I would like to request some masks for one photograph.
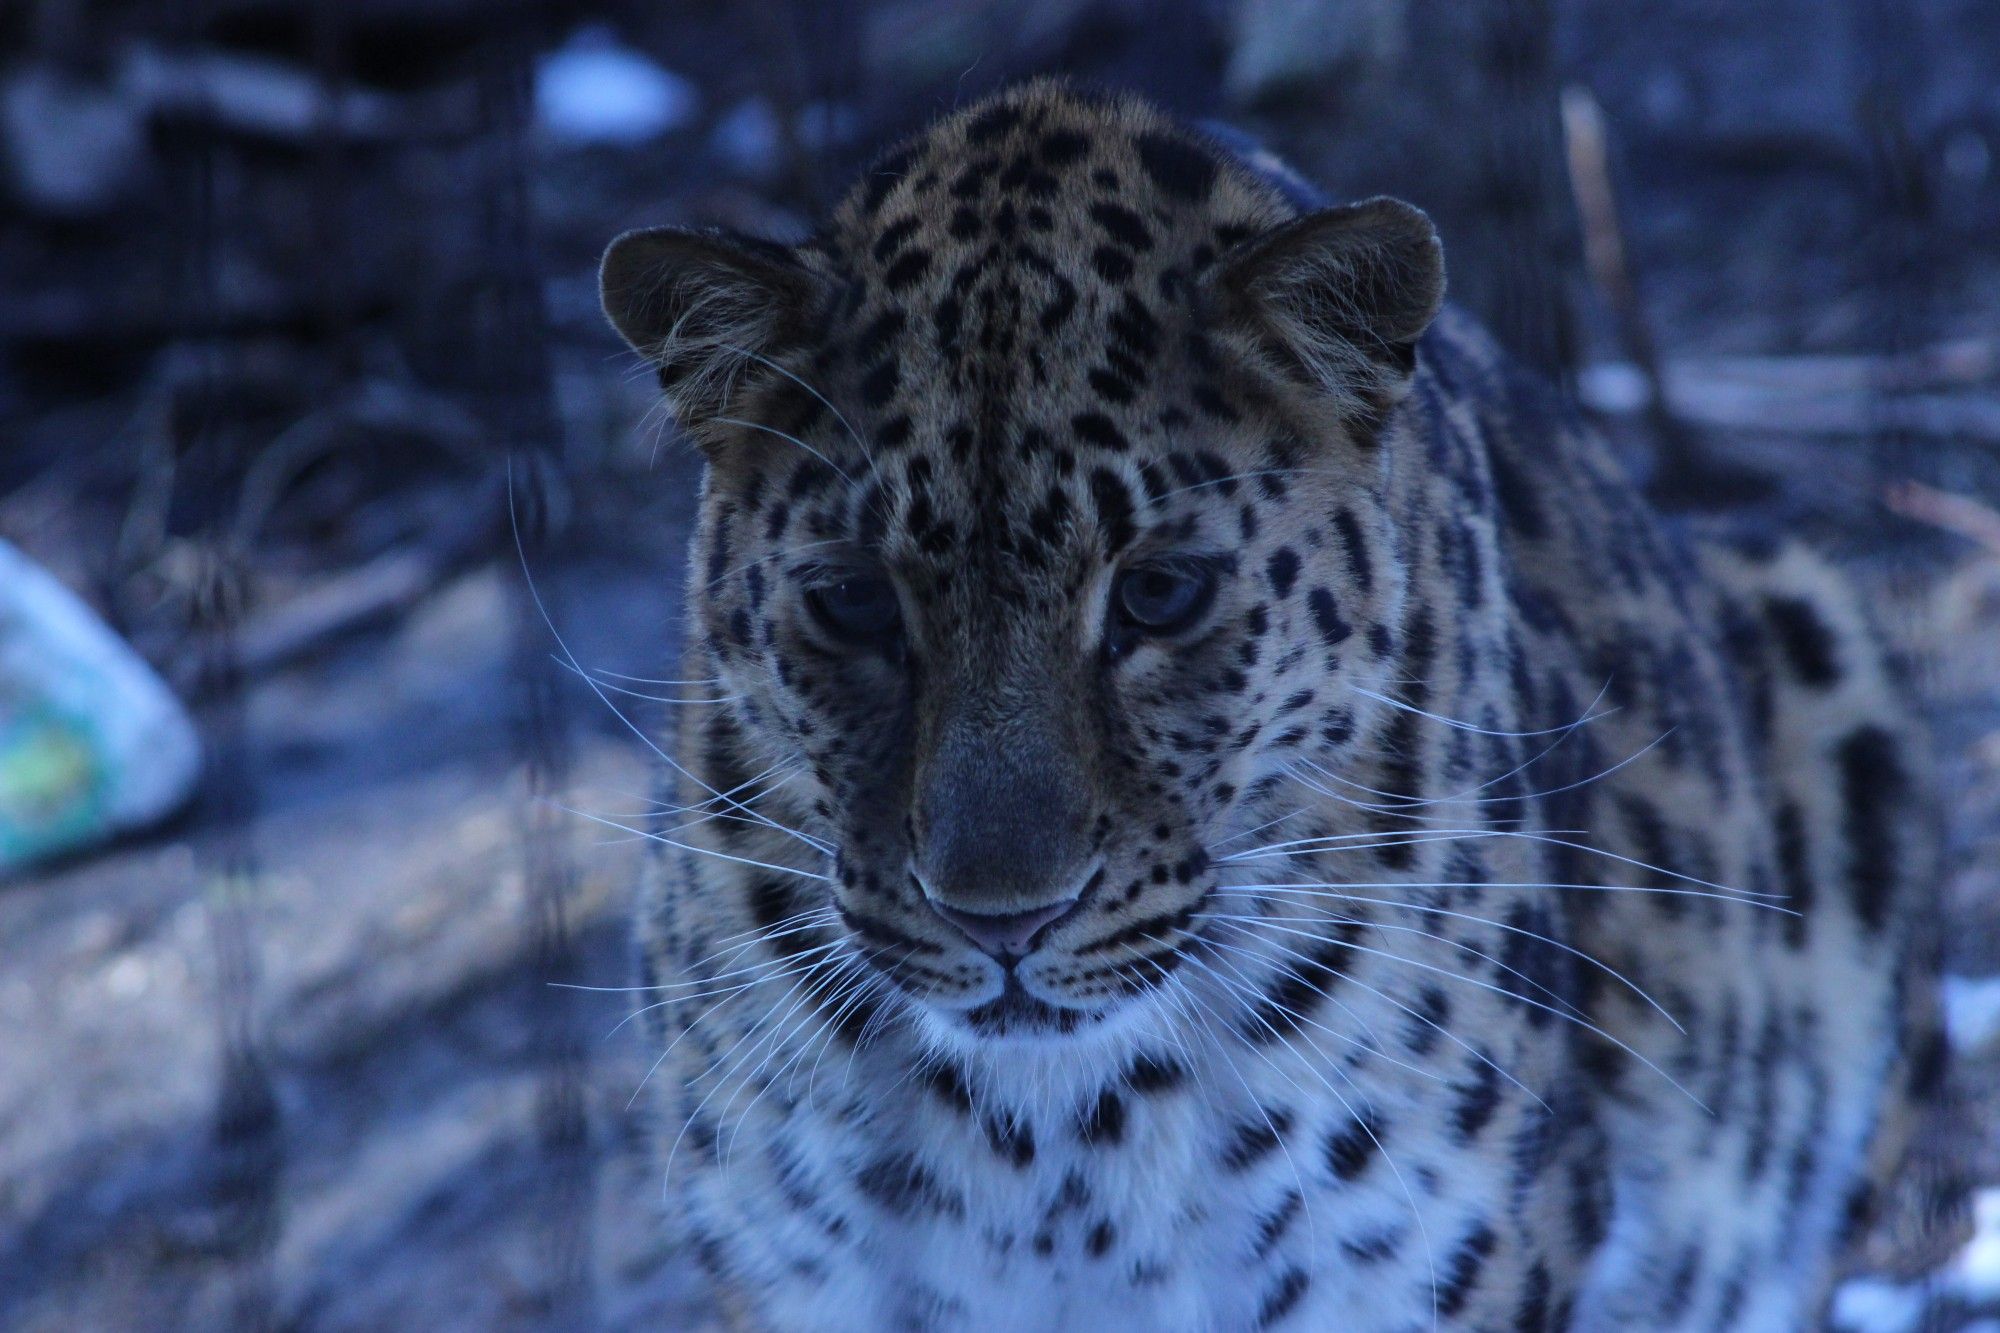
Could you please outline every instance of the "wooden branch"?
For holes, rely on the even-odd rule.
[[[436,532],[422,546],[404,546],[316,582],[284,602],[251,613],[238,628],[231,667],[242,679],[254,678],[298,660],[344,636],[399,615],[491,549],[506,512],[493,487],[487,485],[471,496],[461,517]],[[219,682],[209,676],[212,654],[198,641],[190,652],[174,664],[169,673],[185,697],[211,693]]]
[[[238,668],[247,676],[255,676],[301,657],[335,637],[408,608],[444,578],[445,562],[426,551],[396,550],[384,554],[356,568],[327,577],[291,599],[251,618],[238,633]]]
[[[1638,402],[1655,444],[1655,462],[1647,490],[1654,501],[1671,508],[1750,502],[1770,494],[1770,479],[1721,454],[1692,428],[1668,388],[1657,343],[1631,270],[1611,178],[1606,120],[1601,107],[1587,90],[1573,86],[1563,90],[1560,107],[1568,171],[1582,229],[1587,268],[1612,310],[1621,340],[1644,386]]]
[[[1662,388],[1662,371],[1656,343],[1630,271],[1610,172],[1605,121],[1601,107],[1587,90],[1573,85],[1562,92],[1561,113],[1568,169],[1580,219],[1586,268],[1611,307],[1625,349],[1648,386],[1650,411],[1660,418],[1654,422],[1671,441],[1677,424],[1668,419],[1668,398]]]
[[[1891,510],[1905,517],[1957,534],[1979,545],[1990,555],[2000,556],[2000,512],[1976,499],[1940,489],[1918,481],[1906,479],[1889,484],[1884,491],[1884,501]]]

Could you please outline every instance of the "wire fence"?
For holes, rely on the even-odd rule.
[[[304,126],[274,129],[285,109],[222,101],[195,75],[146,145],[166,218],[156,243],[171,277],[157,303],[93,288],[91,319],[125,323],[114,335],[70,323],[58,301],[26,301],[2,320],[16,421],[55,408],[15,387],[50,357],[98,355],[80,390],[158,403],[133,413],[162,427],[125,455],[70,464],[122,499],[117,538],[94,567],[102,604],[157,657],[187,656],[176,678],[199,698],[209,761],[198,813],[201,899],[213,963],[215,1076],[202,1241],[230,1269],[232,1328],[282,1327],[289,1318],[272,1267],[286,1237],[291,1127],[283,1056],[263,1020],[260,929],[268,867],[259,847],[260,762],[246,695],[273,664],[307,659],[324,639],[404,610],[443,576],[485,562],[507,571],[509,726],[517,778],[511,854],[522,886],[520,1010],[533,1016],[535,1178],[523,1202],[539,1232],[532,1317],[550,1328],[598,1324],[596,1203],[610,1127],[593,1105],[586,1017],[559,983],[587,980],[577,938],[579,826],[563,809],[590,720],[554,658],[551,625],[568,622],[559,590],[520,576],[575,557],[579,527],[624,517],[601,448],[575,449],[581,414],[563,386],[579,378],[605,402],[619,374],[606,335],[591,326],[586,246],[658,213],[797,225],[832,198],[879,139],[997,82],[1045,67],[1144,83],[1183,112],[1227,114],[1223,69],[1236,10],[1191,0],[1134,17],[1129,5],[1084,6],[1010,37],[1008,7],[945,6],[986,44],[973,59],[900,84],[880,67],[917,56],[884,48],[882,33],[912,32],[911,5],[778,0],[746,7],[683,5],[664,18],[637,5],[592,5],[591,17],[634,33],[682,32],[697,53],[750,71],[714,94],[763,114],[713,115],[709,139],[615,158],[578,152],[556,165],[535,121],[537,62],[570,35],[556,7],[515,0],[466,13],[449,4],[365,7],[311,0],[264,21],[220,0],[179,0],[161,27],[120,8],[121,38],[145,50],[213,51],[223,30],[296,58]],[[1608,354],[1637,363],[1651,387],[1631,443],[1655,456],[1671,503],[1753,499],[1729,479],[1760,460],[1730,452],[1726,432],[1673,396],[1672,336],[1644,307],[1676,274],[1643,268],[1644,239],[1622,234],[1632,195],[1580,209],[1576,119],[1565,115],[1565,28],[1583,20],[1559,0],[1480,0],[1451,21],[1452,50],[1424,57],[1461,70],[1478,124],[1409,132],[1462,174],[1440,217],[1488,276],[1469,288],[1504,345],[1591,407],[1578,375]],[[1951,322],[1938,144],[1911,111],[1927,56],[1908,0],[1849,0],[1853,132],[1858,243],[1852,252],[1866,418],[1840,443],[1858,483],[1837,524],[1856,550],[1881,548],[1885,489],[1912,476],[1953,494],[1992,497],[1994,434],[1925,427],[1894,368],[1919,361]],[[288,639],[259,614],[268,569],[298,564],[300,540],[279,551],[264,522],[283,486],[256,480],[259,457],[332,404],[346,405],[326,447],[308,443],[293,482],[369,429],[395,441],[353,494],[359,503],[448,457],[465,500],[455,523],[434,524],[408,584],[378,580]],[[9,34],[36,58],[83,69],[71,5],[43,2]],[[1282,142],[1333,103],[1308,100],[1243,113]],[[716,187],[717,156],[769,140],[776,164]],[[246,294],[246,255],[310,260]],[[1599,184],[1640,173],[1615,142],[1594,148]],[[53,464],[39,456],[0,465],[0,497]],[[57,220],[15,250],[58,255],[74,239]],[[385,199],[450,204],[439,219],[371,213]],[[286,345],[275,402],[257,403],[272,339]],[[437,123],[367,127],[390,104],[434,115]],[[603,181],[636,171],[661,173],[660,196]],[[1361,98],[1391,76],[1342,65]],[[1406,24],[1420,28],[1433,8],[1411,3]],[[560,197],[572,180],[596,211]],[[294,225],[274,249],[273,217]]]

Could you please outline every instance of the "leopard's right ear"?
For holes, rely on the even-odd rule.
[[[600,268],[600,300],[611,323],[632,347],[656,365],[674,417],[702,443],[709,443],[709,423],[728,412],[747,384],[759,380],[803,344],[820,281],[788,247],[724,232],[658,228],[626,232],[609,244]]]
[[[1405,389],[1415,362],[1417,341],[1439,312],[1446,286],[1441,246],[1429,218],[1416,207],[1384,196],[1306,214],[1244,244],[1225,258],[1209,281],[1220,299],[1223,324],[1244,339],[1253,356],[1270,363],[1281,376],[1323,389],[1350,417],[1377,418]]]

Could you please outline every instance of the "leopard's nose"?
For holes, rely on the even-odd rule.
[[[1103,877],[1102,858],[1095,858],[1090,866],[1056,894],[1030,906],[1004,905],[1014,910],[987,911],[975,910],[974,903],[983,908],[985,903],[943,890],[914,865],[909,869],[912,878],[930,908],[985,953],[1006,964],[1031,953],[1043,931],[1070,915]]]
[[[937,734],[918,758],[907,822],[909,868],[930,905],[983,950],[994,954],[1026,952],[1036,934],[1076,901],[1088,876],[1078,872],[1097,859],[1098,787],[1077,737],[1061,735],[1058,724],[1025,683],[992,697],[968,695],[948,702],[954,710],[934,723]]]
[[[1017,959],[1031,951],[1034,941],[1043,929],[1069,914],[1079,900],[1074,895],[1029,911],[990,914],[969,912],[931,900],[931,908],[942,918],[955,927],[983,951],[1002,961]]]

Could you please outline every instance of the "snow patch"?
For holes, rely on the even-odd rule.
[[[1976,1050],[2000,1035],[2000,977],[1969,977],[1948,975],[1941,979],[1940,988],[1946,1032],[1953,1048],[1962,1051]]]
[[[782,127],[777,114],[765,99],[754,96],[739,102],[717,121],[710,137],[710,148],[743,175],[762,178],[774,174],[780,164],[782,153]]]
[[[603,24],[581,27],[562,47],[540,59],[535,75],[536,118],[550,135],[575,143],[636,144],[686,126],[699,111],[700,97],[693,84],[619,42]]]
[[[1578,396],[1585,405],[1595,411],[1612,414],[1627,414],[1639,411],[1651,402],[1652,394],[1651,387],[1643,371],[1637,366],[1624,362],[1603,362],[1585,366],[1578,372],[1577,381]]]
[[[1934,1299],[1947,1295],[1974,1307],[2000,1299],[2000,1187],[1977,1190],[1973,1200],[1974,1236],[1950,1263],[1930,1278],[1908,1284],[1866,1277],[1845,1281],[1836,1289],[1831,1312],[1832,1327],[1840,1333],[1914,1333]],[[1990,1319],[1966,1325],[1959,1333],[2000,1333],[2000,1321]]]
[[[1921,1284],[1901,1284],[1875,1278],[1855,1278],[1842,1283],[1835,1292],[1830,1314],[1833,1327],[1841,1333],[1911,1333],[1922,1319],[1928,1303],[1926,1291]]]
[[[1974,1234],[1947,1272],[1955,1288],[1969,1303],[1978,1304],[2000,1299],[2000,1188],[1984,1188],[1975,1193],[1973,1203]]]

